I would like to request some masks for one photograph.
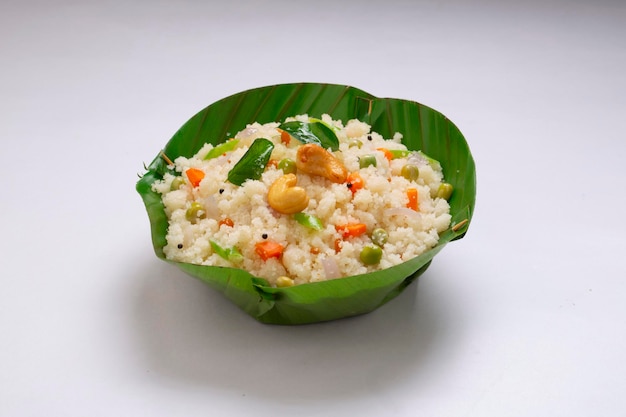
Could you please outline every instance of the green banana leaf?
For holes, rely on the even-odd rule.
[[[398,131],[403,134],[403,142],[409,149],[422,151],[441,163],[446,181],[454,185],[454,192],[450,200],[452,223],[450,229],[442,233],[438,245],[423,254],[404,263],[382,271],[321,282],[305,284],[284,288],[272,288],[265,279],[234,268],[204,266],[172,262],[185,272],[209,284],[258,321],[273,324],[301,324],[332,320],[370,312],[395,297],[426,270],[434,257],[447,244],[464,236],[470,224],[475,202],[476,186],[475,165],[469,147],[459,129],[446,117],[434,109],[413,101],[389,98],[378,98],[354,87],[332,84],[296,83],[261,87],[229,96],[210,105],[195,115],[180,128],[147,168],[136,187],[144,202],[150,221],[153,246],[157,257],[166,260],[163,252],[168,223],[160,195],[151,189],[152,184],[163,177],[168,170],[168,161],[180,156],[191,157],[207,142],[216,145],[225,141],[254,121],[262,123],[282,121],[289,116],[306,113],[311,117],[320,118],[323,113],[344,121],[355,118],[372,125],[372,129],[388,138]]]

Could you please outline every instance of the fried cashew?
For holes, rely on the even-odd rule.
[[[292,214],[297,213],[305,209],[308,205],[309,199],[304,188],[296,186],[297,178],[295,174],[287,174],[278,178],[270,187],[268,193],[268,202],[271,207],[278,212],[284,214]]]
[[[346,181],[348,174],[347,170],[341,161],[329,152],[320,146],[315,144],[307,144],[300,147],[297,152],[296,165],[298,169],[310,175],[321,176],[335,183],[342,183]]]

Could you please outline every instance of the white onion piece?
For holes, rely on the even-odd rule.
[[[230,154],[226,154],[228,155],[222,155],[215,159],[218,166],[219,165],[223,165],[227,163],[231,157]]]
[[[413,152],[407,159],[407,163],[413,164],[419,167],[423,167],[429,165],[428,160],[416,152]]]
[[[340,278],[341,274],[338,266],[334,258],[330,257],[327,257],[321,260],[324,269],[325,275],[327,279],[331,279]]]
[[[418,212],[412,209],[404,207],[399,207],[397,208],[390,208],[385,210],[384,213],[385,216],[392,216],[396,215],[401,216],[405,216],[409,218],[420,219],[422,215]]]
[[[184,248],[188,248],[188,247],[192,246],[194,240],[193,231],[191,227],[184,227],[183,230],[183,244]]]
[[[239,139],[246,139],[258,132],[258,129],[253,127],[247,127],[247,128],[238,133],[236,137]]]
[[[209,195],[209,196],[203,199],[203,206],[204,206],[207,217],[210,218],[216,219],[219,217],[220,213],[219,209],[217,205],[217,201],[213,195]]]

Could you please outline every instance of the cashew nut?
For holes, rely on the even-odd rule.
[[[339,160],[329,152],[320,146],[315,144],[307,144],[300,147],[297,152],[296,164],[297,169],[309,174],[324,177],[335,183],[342,183],[346,181],[348,174],[347,170],[341,161]]]
[[[286,174],[277,179],[270,187],[268,193],[268,203],[273,209],[283,214],[293,214],[304,210],[308,205],[309,199],[304,188],[296,186],[297,178],[295,174]]]

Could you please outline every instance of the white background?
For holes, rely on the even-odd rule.
[[[0,6],[0,259],[0,416],[289,416],[623,416],[626,412],[626,222],[625,218],[626,6],[620,1],[342,1],[317,0],[305,3],[288,1],[1,1]],[[469,143],[477,165],[478,190],[475,217],[466,237],[447,246],[420,280],[398,298],[369,315],[318,325],[287,327],[260,325],[211,289],[153,256],[146,210],[134,188],[137,177],[177,129],[193,114],[220,98],[257,86],[302,81],[350,84],[378,96],[416,100],[443,112],[460,128]]]

